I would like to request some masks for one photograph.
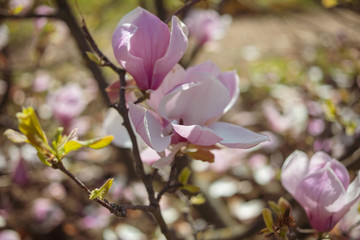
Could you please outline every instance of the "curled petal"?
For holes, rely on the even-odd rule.
[[[261,134],[256,133],[249,130],[245,128],[231,124],[223,122],[217,122],[210,125],[209,127],[215,134],[223,139],[219,143],[227,147],[234,148],[240,148],[245,149],[253,147],[261,143],[269,140],[268,136]]]
[[[324,232],[330,231],[337,222],[332,217],[333,213],[332,210],[338,211],[342,209],[343,203],[339,204],[338,203],[337,199],[342,198],[345,194],[345,190],[341,182],[330,168],[328,166],[323,169],[308,175],[300,182],[295,193],[295,198],[304,208],[308,216],[309,221],[313,228],[319,231]]]
[[[146,72],[145,72],[143,59],[140,58],[131,54],[129,50],[130,48],[130,40],[138,29],[137,26],[130,24],[124,24],[119,26],[115,31],[112,38],[112,44],[114,52],[115,57],[121,66],[125,68],[134,78],[137,84],[140,89],[149,89],[148,77]]]
[[[215,144],[221,141],[223,139],[220,137],[210,129],[196,125],[185,126],[183,125],[172,124],[175,132],[176,132],[181,136],[186,139],[191,143],[196,144],[202,146],[210,146]]]
[[[160,121],[153,112],[144,108],[131,103],[129,103],[129,112],[131,120],[137,132],[148,146],[152,148],[157,152],[161,152],[168,147],[171,141],[171,135],[164,136],[162,133],[162,126]]]
[[[293,195],[294,195],[298,185],[301,181],[303,177],[307,175],[309,162],[307,155],[304,152],[296,150],[292,154],[287,157],[282,167],[281,172],[281,182],[287,191]]]
[[[224,110],[224,114],[225,113],[234,105],[237,100],[240,93],[239,83],[240,81],[239,76],[237,75],[236,71],[228,71],[230,72],[225,72],[220,74],[218,78],[224,85],[228,90],[230,95],[231,100],[230,101]]]
[[[194,72],[186,76],[191,81],[192,79],[194,83],[184,84],[177,88],[167,95],[160,101],[159,110],[162,115],[169,120],[182,120],[184,125],[199,125],[203,126],[209,124],[209,121],[216,121],[222,114],[224,109],[230,100],[230,96],[228,90],[223,86],[221,82],[211,75],[203,72]]]
[[[165,77],[171,70],[179,61],[183,56],[188,46],[187,29],[185,25],[174,15],[172,18],[172,28],[169,45],[164,56],[157,60],[154,66],[153,79],[151,89],[157,89],[160,85],[162,81]]]

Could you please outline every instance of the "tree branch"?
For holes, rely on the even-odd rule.
[[[165,20],[165,23],[169,23],[171,20],[172,16],[173,16],[177,15],[186,10],[195,4],[203,0],[193,0],[187,3],[181,8],[172,14],[169,18]]]

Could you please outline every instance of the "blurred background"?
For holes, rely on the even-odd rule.
[[[166,194],[162,200],[161,206],[166,222],[175,229],[181,239],[265,239],[259,232],[265,227],[260,213],[269,200],[276,201],[283,195],[293,205],[293,216],[298,227],[309,228],[304,212],[282,187],[279,180],[279,171],[285,158],[296,149],[304,151],[310,155],[317,151],[324,151],[346,164],[352,178],[360,167],[360,100],[360,4],[357,0],[209,0],[199,2],[179,15],[186,24],[199,23],[206,12],[193,9],[211,10],[212,28],[206,41],[200,41],[190,27],[190,47],[181,64],[190,66],[208,60],[215,62],[222,71],[236,70],[240,77],[240,99],[225,116],[224,120],[268,135],[272,141],[250,150],[227,150],[216,153],[219,160],[210,164],[195,160],[190,163],[193,183],[201,188],[206,202],[190,200],[184,195]],[[33,106],[48,136],[54,136],[57,127],[62,125],[67,133],[74,128],[79,128],[79,139],[106,135],[102,124],[110,106],[103,98],[103,86],[99,84],[100,79],[110,84],[118,80],[116,74],[109,69],[97,67],[87,59],[75,20],[79,23],[81,13],[94,39],[105,55],[115,62],[111,45],[112,34],[122,16],[140,5],[164,19],[191,1],[171,0],[113,0],[91,1],[67,1],[15,0],[8,1],[0,0],[0,121],[1,133],[10,128],[17,129],[16,113],[24,106]],[[163,239],[160,231],[151,217],[140,211],[128,211],[128,218],[119,218],[89,199],[86,193],[60,172],[43,165],[30,145],[15,145],[0,134],[0,240],[84,239],[127,240]],[[101,186],[107,178],[114,177],[114,183],[107,197],[112,202],[146,204],[147,195],[143,185],[135,175],[129,150],[110,146],[102,150],[82,149],[64,160],[70,171],[92,189]],[[357,229],[347,232],[358,218],[357,214],[346,228],[338,226],[332,232],[334,239],[359,239],[360,235]],[[311,235],[299,234],[298,239],[311,239]],[[49,19],[34,17],[34,14],[50,15]],[[159,190],[162,184],[158,182],[154,186]]]

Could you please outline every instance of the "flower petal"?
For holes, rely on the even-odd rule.
[[[336,200],[345,196],[345,190],[341,182],[330,168],[328,164],[325,168],[308,175],[298,184],[294,197],[304,208],[308,216],[311,226],[315,229],[322,232],[326,232],[331,230],[337,222],[333,218],[333,213],[329,207],[335,209],[340,210],[344,204]],[[334,203],[338,203],[335,206]]]
[[[223,140],[219,142],[221,144],[227,147],[234,148],[240,148],[245,149],[253,147],[261,143],[269,140],[268,136],[261,134],[256,133],[245,128],[231,124],[223,122],[217,122],[210,125],[209,128],[218,136],[222,138]]]
[[[196,125],[185,126],[183,125],[172,124],[175,132],[179,134],[181,136],[185,138],[191,143],[196,144],[202,146],[210,146],[215,144],[221,141],[222,139],[221,137],[217,136],[218,135],[211,130],[205,127],[203,127]]]
[[[112,143],[113,144],[119,147],[128,148],[132,148],[132,144],[129,136],[126,129],[122,124],[123,123],[123,119],[119,113],[114,109],[110,108],[107,113],[105,119],[103,123],[103,127],[106,133],[114,136]]]
[[[239,77],[236,72],[237,71],[230,71],[222,73],[218,76],[218,78],[224,85],[228,90],[230,95],[231,100],[230,101],[224,110],[224,114],[225,113],[234,105],[238,98],[240,93],[239,83],[240,81]]]
[[[171,141],[171,135],[163,136],[162,131],[162,126],[160,121],[153,112],[144,108],[129,102],[129,112],[131,120],[137,132],[142,138],[147,145],[155,150],[155,151],[160,152],[164,150],[164,149],[168,147]]]
[[[224,109],[231,99],[228,91],[223,84],[209,73],[199,72],[191,72],[186,76],[190,81],[195,83],[184,84],[174,90],[165,96],[160,102],[159,109],[161,114],[170,121],[175,120],[179,121],[182,120],[184,125],[199,125],[203,126],[211,123],[211,121],[217,120],[222,114]]]
[[[290,194],[294,195],[298,185],[301,181],[306,175],[308,171],[308,169],[309,161],[307,156],[304,152],[296,150],[286,158],[281,170],[281,182],[284,187]]]
[[[161,82],[165,77],[184,55],[188,45],[187,32],[187,28],[176,16],[172,16],[172,27],[169,44],[165,54],[161,58],[157,60],[154,66],[153,79],[151,89],[156,89],[160,86]]]
[[[143,59],[140,58],[133,55],[129,52],[130,46],[130,40],[138,29],[137,26],[130,24],[123,24],[118,26],[113,35],[112,40],[112,45],[115,57],[121,66],[125,68],[133,77],[137,84],[140,89],[149,89],[148,77],[145,71]]]

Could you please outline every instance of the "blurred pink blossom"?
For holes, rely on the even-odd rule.
[[[87,105],[87,101],[84,94],[82,89],[79,85],[75,84],[68,84],[55,92],[50,95],[48,99],[48,104],[52,107],[55,118],[65,127],[69,126],[72,120],[73,120],[81,114]]]
[[[117,60],[124,69],[132,75],[138,86],[142,90],[150,89],[154,90],[158,88],[165,77],[183,56],[187,48],[188,43],[187,36],[187,30],[184,24],[175,16],[172,17],[172,29],[170,33],[168,26],[157,17],[141,7],[138,7],[126,15],[121,19],[112,37],[112,44],[115,56]]]
[[[10,0],[9,3],[9,8],[12,10],[16,10],[17,14],[25,14],[30,11],[33,6],[34,2],[34,0]]]
[[[184,22],[188,28],[190,36],[196,40],[197,44],[201,45],[207,42],[219,39],[223,37],[225,33],[227,28],[230,24],[232,20],[230,16],[226,15],[220,16],[215,10],[192,9],[184,20]]]
[[[49,199],[45,198],[38,198],[33,202],[32,207],[32,214],[37,230],[41,231],[42,232],[48,232],[50,231],[61,223],[65,216],[64,212],[62,210],[56,203]]]
[[[46,90],[48,90],[50,84],[52,79],[48,72],[43,70],[38,70],[35,75],[34,81],[32,87],[35,92],[42,92]]]
[[[55,9],[47,5],[40,5],[36,7],[34,11],[36,14],[47,15],[55,13]],[[36,30],[40,31],[44,28],[48,21],[49,20],[45,17],[40,17],[42,18],[37,18],[35,21],[35,26]]]
[[[20,157],[16,163],[14,167],[14,169],[12,173],[12,178],[13,182],[21,186],[24,186],[30,183],[30,179],[26,162],[24,158]]]
[[[310,223],[313,228],[320,232],[327,232],[331,230],[340,219],[344,216],[360,197],[360,179],[358,175],[351,184],[348,172],[344,165],[340,162],[323,152],[318,152],[313,155],[310,161],[304,152],[299,151],[295,151],[286,159],[282,167],[281,181],[286,190],[297,200],[304,209],[308,217]]]

